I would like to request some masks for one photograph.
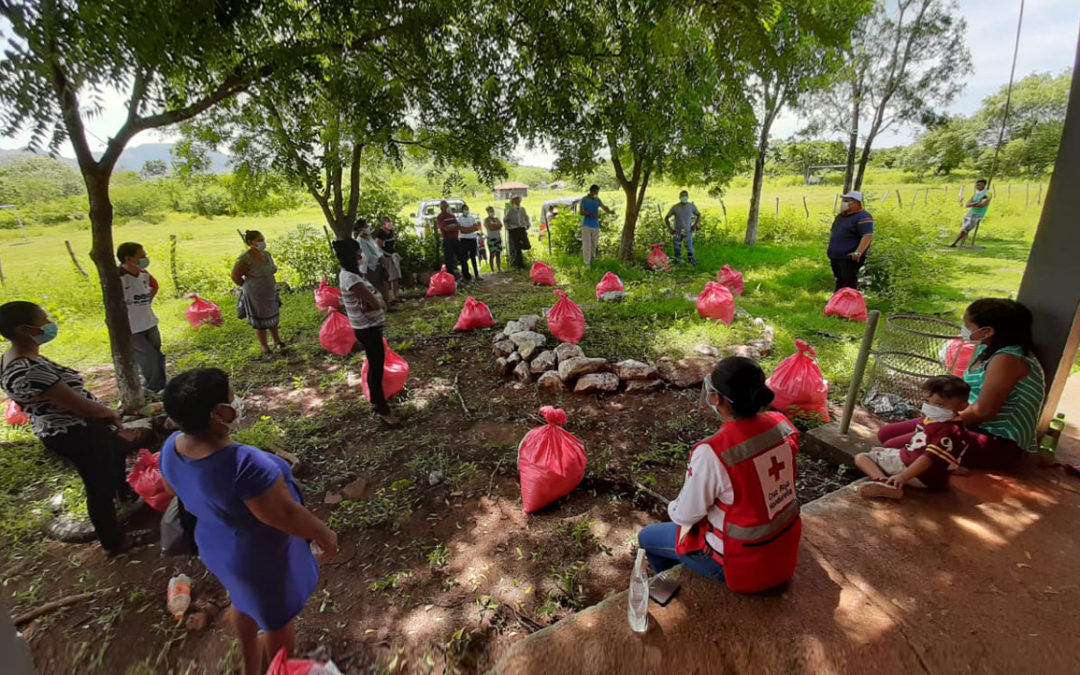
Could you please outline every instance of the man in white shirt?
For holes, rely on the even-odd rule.
[[[457,220],[460,227],[458,234],[462,253],[463,272],[467,273],[467,267],[471,261],[474,275],[477,280],[481,279],[478,267],[478,249],[477,240],[480,235],[481,224],[472,214],[467,205],[463,203],[461,211],[457,216]]]
[[[117,257],[120,263],[119,272],[124,291],[132,337],[132,343],[136,361],[144,381],[144,388],[158,395],[166,385],[165,357],[161,349],[161,336],[158,327],[158,319],[152,309],[151,304],[159,289],[157,281],[147,270],[150,261],[144,248],[139,243],[125,242],[117,248]]]

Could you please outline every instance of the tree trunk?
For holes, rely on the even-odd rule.
[[[761,194],[763,182],[763,176],[765,161],[765,149],[760,146],[755,158],[751,197],[745,237],[745,245],[750,246],[756,245],[758,230]]]
[[[872,143],[875,137],[874,130],[871,129],[863,146],[860,155],[856,174],[852,189],[860,191],[863,180],[871,149]]]
[[[109,176],[84,173],[89,198],[92,233],[92,257],[98,272],[104,304],[106,325],[108,330],[116,380],[124,408],[133,409],[143,406],[142,388],[138,371],[134,361],[130,326],[121,279],[117,271],[112,232],[113,210],[109,193]]]
[[[638,185],[629,182],[622,185],[626,199],[626,209],[619,251],[620,259],[628,261],[633,259],[636,224],[639,216],[640,204],[638,200]]]
[[[851,83],[851,103],[850,124],[845,169],[844,187],[843,192],[848,192],[853,189],[855,160],[858,144],[858,136],[860,109],[860,93],[857,80],[853,79]]]

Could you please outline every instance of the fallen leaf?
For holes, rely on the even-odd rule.
[[[891,599],[892,604],[893,604],[899,608],[903,609],[903,607],[899,600],[895,598]]]
[[[1030,553],[1031,552],[1025,551],[1025,555],[1028,560],[1031,560],[1032,558],[1032,557]]]
[[[1019,562],[1015,565],[1019,568],[1031,568],[1031,566],[1025,563]]]

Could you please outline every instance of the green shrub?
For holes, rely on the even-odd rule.
[[[421,238],[411,226],[396,228],[396,237],[395,250],[401,257],[402,275],[406,277],[419,273],[428,272],[439,269],[443,260],[441,244],[441,237],[433,235]]]
[[[110,196],[114,211],[114,216],[118,218],[128,218],[139,217],[165,210],[166,205],[157,186],[152,184],[140,184],[116,186],[111,189]]]
[[[875,212],[875,235],[863,274],[867,290],[877,296],[889,298],[895,303],[910,301],[946,273],[946,262],[941,252],[937,229],[922,222],[934,222],[935,218],[917,220],[913,217],[888,211]]]
[[[330,280],[337,278],[340,269],[326,236],[322,230],[310,224],[300,224],[296,229],[277,238],[274,248],[276,260],[282,268],[279,272],[279,281],[284,281],[296,289],[315,288],[324,277]]]

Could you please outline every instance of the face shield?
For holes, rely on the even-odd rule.
[[[699,408],[710,411],[718,416],[720,415],[718,408],[711,403],[710,396],[714,394],[731,404],[732,402],[730,398],[715,388],[711,382],[711,378],[707,377],[703,380],[701,391],[699,398]]]

